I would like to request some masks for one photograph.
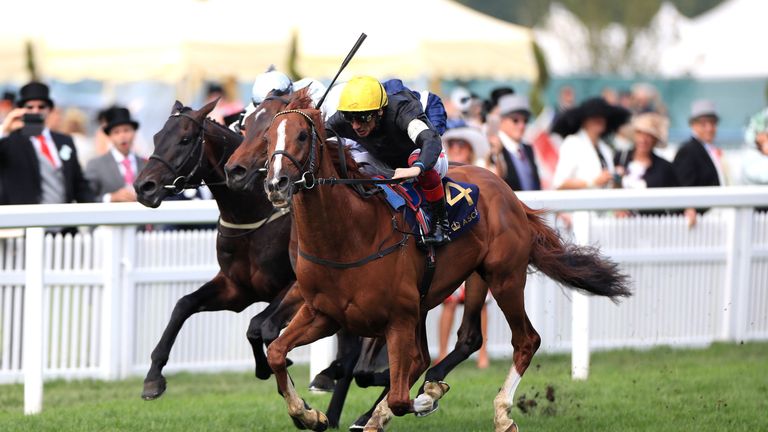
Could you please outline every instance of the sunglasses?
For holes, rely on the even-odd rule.
[[[36,109],[40,110],[47,109],[48,107],[48,105],[44,104],[26,104],[25,103],[24,108],[28,110]]]
[[[340,111],[342,117],[346,122],[350,123],[355,122],[362,123],[366,123],[370,122],[374,118],[375,118],[377,114],[375,111],[363,112],[346,112]]]

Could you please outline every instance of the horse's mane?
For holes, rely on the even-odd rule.
[[[309,88],[305,87],[295,92],[291,95],[290,101],[285,110],[299,110],[314,109],[312,98],[309,94]]]

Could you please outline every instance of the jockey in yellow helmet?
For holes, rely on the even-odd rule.
[[[388,95],[379,81],[369,76],[358,76],[348,82],[341,93],[337,111],[327,122],[327,126],[342,137],[354,140],[378,160],[395,169],[393,178],[415,178],[428,203],[431,216],[430,232],[424,243],[438,245],[450,242],[446,208],[441,178],[447,173],[448,163],[443,151],[440,135],[427,118],[419,101],[399,93]]]

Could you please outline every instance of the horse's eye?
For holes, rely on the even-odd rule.
[[[190,143],[191,142],[191,138],[189,137],[185,137],[181,139],[180,144],[182,145],[186,145]]]
[[[303,130],[299,133],[298,138],[298,140],[302,142],[306,141],[308,136],[307,132]]]

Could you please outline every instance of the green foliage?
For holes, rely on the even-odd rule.
[[[290,43],[286,70],[288,75],[294,82],[302,78],[302,74],[298,70],[297,66],[298,58],[298,34],[295,32],[293,32]]]
[[[661,4],[662,0],[621,1],[611,0],[560,0],[559,2],[567,7],[575,14],[585,20],[589,25],[604,26],[613,22],[622,23],[635,27],[647,23]],[[512,1],[507,0],[456,0],[460,3],[489,15],[511,22],[531,27],[540,24],[546,16],[553,1],[547,0]],[[672,0],[673,4],[686,16],[693,17],[705,12],[718,5],[725,0]]]
[[[580,382],[570,380],[570,357],[566,355],[539,355],[534,358],[518,389],[512,415],[522,430],[569,431],[693,431],[726,430],[731,432],[768,430],[768,381],[768,343],[718,344],[706,349],[684,350],[665,348],[642,351],[625,350],[593,353],[589,380]],[[142,381],[138,378],[118,382],[58,381],[46,384],[43,415],[25,417],[22,413],[23,387],[19,385],[0,386],[0,430],[5,432],[26,431],[188,431],[240,430],[269,432],[295,430],[287,414],[284,401],[276,392],[273,380],[259,381],[246,373],[186,374],[168,376],[168,392],[158,401],[144,402],[139,397]],[[477,370],[471,362],[462,365],[447,379],[452,388],[440,404],[440,410],[427,418],[406,417],[393,419],[390,431],[486,431],[492,428],[492,401],[507,374],[510,361],[494,361],[488,370]],[[376,389],[359,389],[353,386],[342,417],[342,430],[368,408],[380,391]],[[315,395],[306,391],[308,371],[306,367],[292,367],[297,389],[310,405],[324,409],[330,399],[328,395]]]

